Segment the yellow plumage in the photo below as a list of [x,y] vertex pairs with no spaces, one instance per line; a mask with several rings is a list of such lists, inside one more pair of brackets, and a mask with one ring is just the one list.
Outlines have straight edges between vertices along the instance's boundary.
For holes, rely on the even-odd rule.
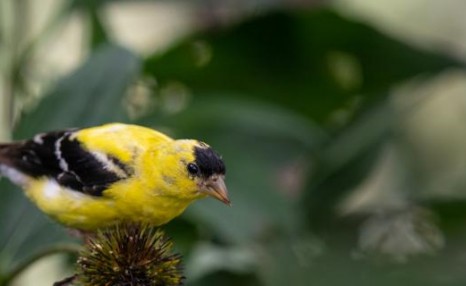
[[223,178],[225,171],[222,159],[206,144],[195,140],[175,140],[157,131],[139,126],[120,124],[108,124],[102,126],[60,133],[38,135],[32,140],[9,144],[0,145],[0,170],[13,181],[21,185],[26,191],[26,195],[44,212],[65,225],[75,228],[89,230],[113,224],[120,221],[135,221],[158,225],[164,224],[182,213],[190,203],[197,199],[212,196],[229,204]]

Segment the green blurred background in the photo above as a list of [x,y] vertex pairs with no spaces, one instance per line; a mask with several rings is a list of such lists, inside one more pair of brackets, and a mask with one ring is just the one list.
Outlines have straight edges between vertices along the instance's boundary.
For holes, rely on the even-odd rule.
[[[459,0],[366,1],[362,0],[252,0],[184,1],[0,0],[0,138],[4,141],[31,137],[35,133],[68,127],[85,127],[114,121],[134,123],[158,129],[178,138],[195,138],[208,142],[224,156],[228,171],[227,181],[234,207],[229,208],[213,200],[197,202],[165,228],[184,258],[188,286],[230,285],[265,286],[294,285],[466,285],[466,275],[466,76],[464,63],[466,58],[466,2]],[[20,263],[45,247],[70,240],[66,230],[43,215],[8,181],[0,180],[0,278]],[[73,272],[71,260],[63,254],[42,259],[15,281],[15,285],[49,285]]]

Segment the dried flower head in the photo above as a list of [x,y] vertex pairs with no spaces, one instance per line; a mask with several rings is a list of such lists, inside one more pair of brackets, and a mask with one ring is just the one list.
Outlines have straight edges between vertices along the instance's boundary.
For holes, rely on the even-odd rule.
[[160,229],[144,225],[122,224],[107,229],[98,231],[95,236],[89,238],[78,260],[77,281],[79,285],[90,286],[112,285],[145,286],[174,286],[183,285],[183,278],[180,255],[171,253],[172,243]]

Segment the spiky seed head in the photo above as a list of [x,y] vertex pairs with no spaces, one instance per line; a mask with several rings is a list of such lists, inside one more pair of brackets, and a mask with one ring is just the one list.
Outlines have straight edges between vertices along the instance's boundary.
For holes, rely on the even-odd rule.
[[160,229],[146,225],[120,224],[97,232],[94,237],[89,237],[78,259],[77,281],[84,286],[124,285],[139,286],[178,286],[183,284],[184,277],[182,271],[180,255],[171,253],[172,243]]

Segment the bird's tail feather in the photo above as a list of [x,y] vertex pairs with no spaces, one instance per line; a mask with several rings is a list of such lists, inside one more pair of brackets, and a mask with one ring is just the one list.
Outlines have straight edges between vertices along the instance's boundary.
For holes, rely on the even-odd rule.
[[15,155],[15,150],[17,145],[13,143],[0,143],[0,178],[5,177],[14,183],[18,185],[23,185],[26,183],[27,177],[14,167],[12,159],[12,155]]
[[11,151],[11,144],[7,143],[0,143],[0,178],[4,176],[6,176],[8,177],[5,173],[8,166],[8,157],[9,159],[8,153],[10,149]]
[[0,144],[0,180],[4,175],[4,171],[5,167],[4,167],[5,155],[4,156],[5,151],[7,148],[7,144],[1,143]]
[[4,164],[7,158],[7,156],[6,155],[11,144],[5,143],[0,143],[0,164]]
[[5,151],[7,148],[8,144],[2,143],[0,143],[0,178],[2,178],[3,177],[4,163],[6,159],[5,158]]

